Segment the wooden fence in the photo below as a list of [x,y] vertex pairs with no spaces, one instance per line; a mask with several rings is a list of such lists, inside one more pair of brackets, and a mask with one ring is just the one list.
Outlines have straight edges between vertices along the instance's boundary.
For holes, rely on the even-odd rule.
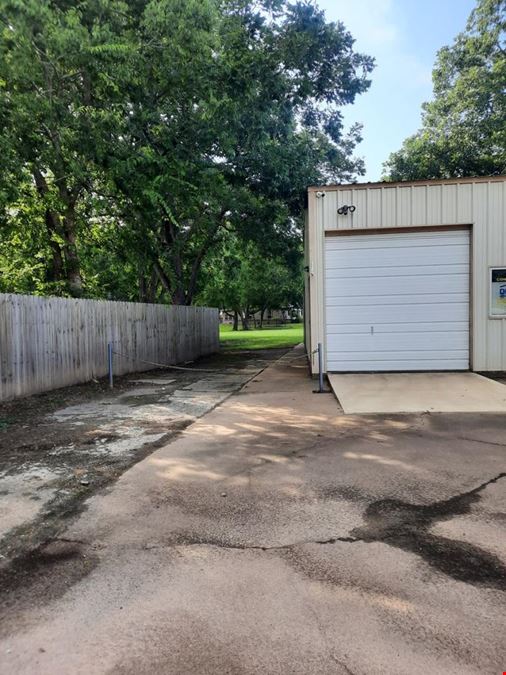
[[217,351],[219,347],[219,318],[217,309],[199,307],[169,306],[137,303],[37,297],[24,295],[0,294],[0,401],[87,381],[104,376],[108,371],[107,343],[112,342],[114,351],[127,356],[114,355],[114,375],[147,370],[155,368],[142,360],[168,364],[175,364]]

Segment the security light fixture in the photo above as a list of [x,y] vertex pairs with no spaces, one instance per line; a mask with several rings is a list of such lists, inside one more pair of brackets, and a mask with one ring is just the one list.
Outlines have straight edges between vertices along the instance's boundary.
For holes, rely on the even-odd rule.
[[340,215],[347,215],[349,211],[349,213],[353,213],[356,209],[357,208],[353,205],[344,205],[339,208],[338,207],[337,213]]

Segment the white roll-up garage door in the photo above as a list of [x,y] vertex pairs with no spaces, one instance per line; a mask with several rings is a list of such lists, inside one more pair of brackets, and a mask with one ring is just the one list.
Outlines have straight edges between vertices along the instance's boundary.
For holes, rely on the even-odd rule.
[[469,368],[469,230],[445,230],[419,232],[327,236],[325,240],[325,307],[327,370],[340,372],[434,370],[465,370]]

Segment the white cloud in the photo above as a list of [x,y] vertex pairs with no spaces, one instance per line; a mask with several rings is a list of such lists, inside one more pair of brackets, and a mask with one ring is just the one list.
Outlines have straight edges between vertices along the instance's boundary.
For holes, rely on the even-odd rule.
[[381,165],[390,152],[398,148],[404,138],[415,130],[419,124],[421,103],[430,97],[432,64],[421,59],[416,44],[410,41],[411,27],[405,11],[401,11],[403,0],[318,0],[318,4],[326,13],[327,20],[341,20],[356,40],[355,49],[376,58],[376,67],[372,74],[372,85],[369,91],[357,98],[355,104],[343,110],[345,122],[349,125],[358,120],[364,123],[363,142],[357,149],[357,154],[365,156],[368,180],[379,180],[382,171]]
[[376,68],[373,74],[373,83],[386,77],[391,79],[395,76],[403,81],[403,88],[430,90],[432,81],[432,64],[425,64],[419,59],[406,41],[406,27],[402,25],[402,20],[399,15],[399,8],[394,0],[319,0],[318,5],[326,11],[327,20],[341,20],[356,40],[355,48],[376,58]]

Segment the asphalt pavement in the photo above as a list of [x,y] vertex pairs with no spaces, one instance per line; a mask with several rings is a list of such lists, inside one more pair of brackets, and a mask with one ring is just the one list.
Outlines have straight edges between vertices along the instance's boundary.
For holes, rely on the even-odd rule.
[[19,563],[25,577],[5,578],[1,612],[0,671],[7,673],[57,673],[292,674],[352,673],[356,675],[496,674],[506,669],[506,415],[497,414],[344,415],[332,394],[318,394],[296,349],[266,369],[251,382],[130,469],[104,491],[88,499],[85,510],[61,534]]

